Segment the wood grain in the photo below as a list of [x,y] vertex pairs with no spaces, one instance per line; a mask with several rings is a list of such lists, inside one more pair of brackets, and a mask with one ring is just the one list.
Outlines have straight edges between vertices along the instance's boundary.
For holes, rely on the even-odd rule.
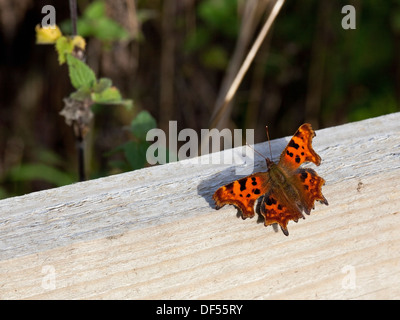
[[[237,210],[229,205],[218,211],[214,210],[211,196],[218,187],[237,178],[234,165],[197,164],[199,159],[187,160],[30,194],[0,201],[0,299],[7,299],[226,299],[400,299],[400,112],[372,119],[316,131],[313,146],[322,159],[321,167],[311,165],[326,181],[323,192],[330,206],[318,205],[305,220],[288,224],[290,236],[286,237],[271,227],[265,228],[256,218],[243,220],[237,217]],[[290,137],[271,141],[274,159],[277,159]],[[264,159],[257,159],[255,171],[266,169]],[[267,144],[263,143],[255,148],[266,154]]]

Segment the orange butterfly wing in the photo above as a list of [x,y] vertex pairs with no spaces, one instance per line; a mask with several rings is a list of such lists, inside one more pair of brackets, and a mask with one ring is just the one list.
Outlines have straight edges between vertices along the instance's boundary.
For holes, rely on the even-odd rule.
[[300,165],[305,162],[312,162],[319,167],[322,158],[312,149],[312,140],[316,135],[310,124],[306,123],[299,127],[283,152],[282,152],[278,166],[284,170],[289,178],[289,182],[299,191],[301,205],[299,206],[308,214],[310,214],[310,210],[314,208],[314,202],[317,200],[327,205],[329,204],[322,194],[321,188],[325,184],[325,180],[319,176],[314,170],[306,168],[299,168]]
[[327,205],[329,204],[322,194],[321,189],[325,182],[323,178],[319,177],[314,170],[307,168],[299,168],[290,180],[294,182],[286,188],[286,194],[291,195],[289,203],[286,196],[282,197],[281,192],[273,188],[264,196],[260,206],[260,211],[265,220],[265,226],[276,223],[279,224],[284,234],[288,236],[287,224],[291,220],[297,222],[299,218],[304,218],[302,211],[309,215],[312,208],[313,210],[315,199]]
[[313,150],[312,145],[312,138],[316,135],[310,124],[307,123],[300,126],[282,153],[280,157],[279,166],[291,170],[297,169],[302,163],[307,162],[312,162],[318,166],[321,160],[318,154]]
[[303,124],[296,132],[282,153],[278,165],[267,159],[268,172],[260,172],[238,180],[219,188],[213,195],[217,210],[226,204],[235,205],[242,213],[243,218],[252,217],[255,215],[254,207],[258,198],[262,197],[260,205],[260,212],[264,217],[266,226],[276,223],[280,225],[284,234],[288,235],[287,225],[290,220],[297,222],[299,218],[304,218],[302,212],[309,214],[316,200],[327,205],[329,204],[322,194],[321,189],[325,182],[323,178],[319,177],[314,170],[306,168],[299,168],[302,163],[307,162],[312,162],[318,166],[321,161],[320,156],[312,149],[312,138],[316,135],[310,124]]
[[287,225],[290,220],[294,220],[296,223],[300,218],[304,218],[300,209],[296,205],[291,203],[287,201],[272,190],[266,194],[263,199],[260,206],[260,211],[265,220],[265,226],[276,223],[280,225],[281,229],[286,236],[290,235],[287,229]]
[[316,135],[310,124],[303,124],[296,132],[280,156],[280,161],[276,167],[272,166],[270,170],[272,170],[277,173],[270,175],[275,176],[284,175],[287,180],[283,187],[277,188],[273,188],[265,196],[260,207],[260,211],[265,219],[265,225],[276,223],[280,225],[284,234],[288,235],[287,225],[290,220],[297,222],[299,218],[304,218],[302,211],[309,215],[314,206],[315,199],[327,205],[329,204],[322,194],[321,189],[325,182],[323,178],[319,177],[314,170],[306,168],[298,168],[303,162],[312,162],[318,166],[321,161],[320,156],[312,149],[312,138]]
[[314,202],[318,201],[328,206],[328,202],[323,195],[321,190],[323,185],[325,184],[325,180],[319,176],[313,169],[307,168],[298,168],[293,178],[294,180],[294,185],[300,190],[304,190],[304,192],[300,192],[300,198],[302,207],[306,214],[310,214],[311,209],[314,209]]
[[243,219],[255,216],[254,207],[256,200],[268,191],[269,181],[269,176],[267,172],[260,172],[240,179],[221,187],[214,193],[213,198],[216,204],[216,210],[227,204],[231,204],[234,205],[241,210]]

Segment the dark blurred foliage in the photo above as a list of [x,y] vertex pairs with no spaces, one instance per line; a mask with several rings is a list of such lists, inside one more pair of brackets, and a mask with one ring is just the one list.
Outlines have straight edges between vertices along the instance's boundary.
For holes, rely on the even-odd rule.
[[[225,115],[226,125],[230,128],[254,128],[256,142],[266,141],[264,125],[268,125],[272,139],[292,134],[302,122],[309,121],[316,129],[399,111],[400,93],[400,0],[375,1],[367,0],[295,1],[286,1],[271,30],[235,96],[231,111]],[[129,142],[136,139],[132,134],[131,123],[141,110],[147,110],[156,120],[159,128],[166,129],[170,120],[178,120],[178,129],[192,128],[199,132],[203,128],[208,128],[222,82],[235,51],[240,30],[250,23],[257,23],[243,51],[248,50],[268,14],[268,4],[258,20],[242,19],[247,5],[253,1],[261,6],[263,1],[249,0],[106,0],[107,15],[122,26],[129,34],[128,39],[121,41],[104,41],[98,34],[87,38],[87,63],[99,77],[109,77],[120,90],[123,96],[134,101],[134,108],[130,111],[122,107],[108,106],[97,107],[90,136],[86,142],[87,172],[92,179],[130,169],[122,164],[124,153],[115,150],[128,150]],[[69,18],[69,1],[0,0],[0,198],[30,192],[73,182],[77,179],[76,147],[72,129],[66,125],[59,113],[63,106],[63,99],[73,91],[65,66],[59,67],[54,47],[35,44],[35,26],[44,18],[40,8],[49,4],[56,7],[58,25]],[[356,8],[356,30],[344,30],[341,25],[342,17],[341,8],[348,3]],[[91,0],[77,1],[81,16]]]

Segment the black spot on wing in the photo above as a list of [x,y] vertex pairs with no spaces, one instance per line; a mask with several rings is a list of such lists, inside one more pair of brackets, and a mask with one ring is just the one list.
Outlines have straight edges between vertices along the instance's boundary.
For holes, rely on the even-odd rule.
[[265,200],[266,204],[269,206],[273,204],[276,204],[277,202],[274,198],[270,197],[267,197]]
[[245,179],[242,179],[238,181],[240,185],[240,191],[244,191],[246,188],[246,186],[247,178],[243,178]]
[[295,136],[301,138],[303,140],[302,136],[301,136],[302,134],[299,129],[295,134]]
[[288,145],[290,147],[292,147],[296,149],[297,150],[300,146],[293,141],[295,140],[291,140]]

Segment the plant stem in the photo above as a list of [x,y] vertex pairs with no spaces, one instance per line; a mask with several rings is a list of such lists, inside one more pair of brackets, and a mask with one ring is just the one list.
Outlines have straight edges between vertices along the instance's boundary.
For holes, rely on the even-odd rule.
[[86,180],[85,171],[84,151],[84,139],[81,133],[79,133],[79,136],[76,136],[77,147],[78,151],[78,165],[79,177],[79,181],[84,181]]
[[217,110],[211,120],[210,128],[216,128],[224,112],[225,111],[237,90],[243,78],[251,64],[253,60],[268,32],[271,26],[278,14],[285,0],[277,0],[269,16],[247,55],[244,61],[225,96],[225,98],[221,105],[217,109]]
[[72,36],[76,36],[77,34],[77,5],[76,0],[69,0],[70,12],[71,21],[72,27]]
[[[84,152],[85,154],[84,145],[84,137],[83,137],[81,129],[79,127],[78,131],[78,134],[75,136],[78,154],[78,165],[79,177],[79,181],[84,181],[86,180],[85,173],[85,169]],[[76,36],[77,34],[77,5],[76,0],[69,0],[70,12],[71,21],[72,27],[72,36]]]

